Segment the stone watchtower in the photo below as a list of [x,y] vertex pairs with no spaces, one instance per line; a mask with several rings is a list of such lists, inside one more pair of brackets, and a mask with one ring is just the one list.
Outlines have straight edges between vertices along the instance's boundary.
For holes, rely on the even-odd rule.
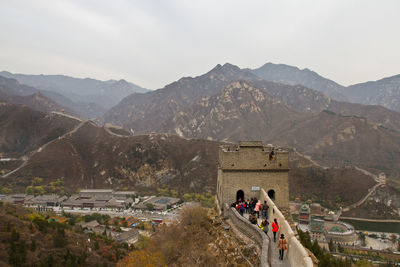
[[220,207],[224,207],[225,203],[231,204],[239,199],[249,199],[253,197],[260,198],[260,190],[263,188],[268,195],[280,209],[289,209],[289,187],[288,183],[289,161],[289,156],[288,152],[281,149],[275,149],[270,145],[265,147],[261,141],[241,141],[238,146],[221,146],[219,150],[217,190],[217,200]]

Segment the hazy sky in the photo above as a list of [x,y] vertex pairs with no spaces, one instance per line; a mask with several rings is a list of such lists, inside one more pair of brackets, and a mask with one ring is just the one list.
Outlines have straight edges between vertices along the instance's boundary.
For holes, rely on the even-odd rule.
[[195,76],[203,74],[218,64],[228,62],[243,67],[256,68],[267,62],[283,63],[313,70],[324,76],[344,85],[382,78],[400,73],[400,0],[375,1],[325,0],[262,1],[252,0],[178,0],[174,1],[162,0],[157,1],[145,0],[88,0],[0,0],[0,69],[18,73],[45,74],[62,74],[80,77],[90,77],[103,80],[122,78],[151,89],[159,88],[184,76]]

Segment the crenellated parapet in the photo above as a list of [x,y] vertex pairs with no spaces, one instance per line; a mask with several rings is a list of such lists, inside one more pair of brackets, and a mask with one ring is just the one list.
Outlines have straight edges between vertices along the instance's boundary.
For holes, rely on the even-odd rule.
[[289,153],[281,148],[275,148],[271,145],[264,146],[261,141],[242,141],[236,146],[221,146],[219,149],[219,168],[225,171],[233,170],[234,171],[289,171]]
[[289,188],[288,183],[289,161],[289,153],[285,150],[281,148],[276,148],[271,145],[265,145],[260,141],[242,141],[235,145],[219,147],[218,173],[217,192],[217,198],[220,206],[223,207],[225,203],[231,204],[241,199],[249,199],[253,197],[258,197],[260,189],[264,188],[279,207],[283,209],[288,209],[289,205]]

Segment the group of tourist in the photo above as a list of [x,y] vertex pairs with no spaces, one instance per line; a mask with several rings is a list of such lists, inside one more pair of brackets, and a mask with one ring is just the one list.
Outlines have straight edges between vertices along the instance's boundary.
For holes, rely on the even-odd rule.
[[257,200],[257,198],[252,198],[249,200],[245,201],[240,199],[235,203],[232,204],[232,207],[235,207],[238,212],[243,216],[244,213],[257,215],[257,218],[260,218],[260,214],[261,212],[262,219],[268,220],[268,210],[269,208],[265,200],[263,205],[260,200]]
[[[256,198],[251,198],[250,200],[244,201],[240,199],[235,203],[231,204],[239,213],[243,217],[244,213],[249,214],[249,220],[251,224],[257,225],[266,235],[268,232],[268,224],[269,226],[268,217],[268,211],[269,207],[266,201],[262,204],[261,201]],[[278,241],[279,257],[280,260],[283,260],[284,252],[287,248],[287,241],[282,233]],[[273,235],[275,244],[277,241],[276,235],[279,230],[279,224],[276,217],[271,224]],[[260,212],[262,217],[260,223],[258,225],[258,218],[260,218]]]

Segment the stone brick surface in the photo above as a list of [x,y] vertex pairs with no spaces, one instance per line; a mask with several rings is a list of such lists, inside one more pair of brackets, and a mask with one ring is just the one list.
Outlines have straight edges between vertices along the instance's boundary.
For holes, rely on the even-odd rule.
[[218,200],[221,207],[226,203],[230,204],[236,201],[237,193],[241,189],[244,193],[245,200],[255,197],[259,198],[261,187],[267,192],[273,189],[274,195],[273,200],[279,208],[288,209],[289,205],[289,188],[288,184],[289,160],[289,156],[288,152],[280,150],[275,150],[275,155],[271,161],[270,154],[272,147],[264,147],[261,142],[248,142],[240,142],[239,146],[235,149],[231,149],[221,146],[219,150],[217,193]]

